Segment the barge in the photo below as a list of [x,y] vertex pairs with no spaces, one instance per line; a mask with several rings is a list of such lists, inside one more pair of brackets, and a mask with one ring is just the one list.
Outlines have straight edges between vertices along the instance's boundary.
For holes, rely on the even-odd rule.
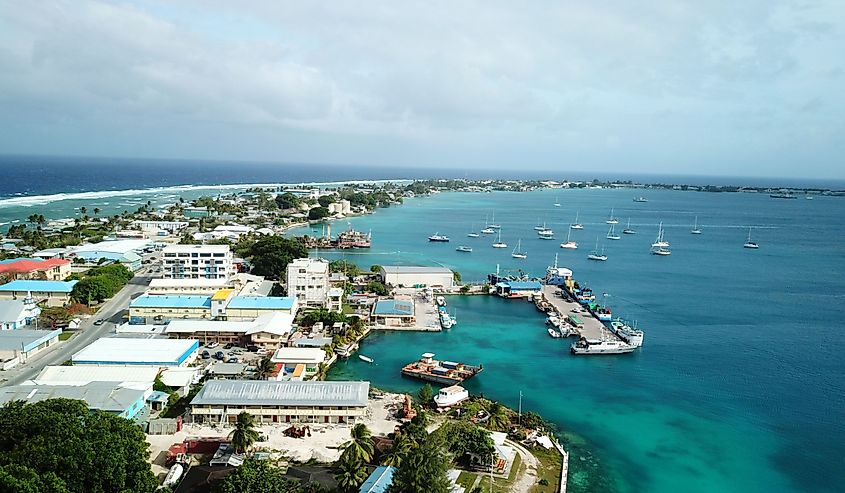
[[420,360],[407,364],[402,368],[401,373],[406,376],[439,384],[451,386],[459,384],[483,371],[483,365],[475,366],[460,363],[445,361],[439,361],[434,359],[434,353],[424,353]]

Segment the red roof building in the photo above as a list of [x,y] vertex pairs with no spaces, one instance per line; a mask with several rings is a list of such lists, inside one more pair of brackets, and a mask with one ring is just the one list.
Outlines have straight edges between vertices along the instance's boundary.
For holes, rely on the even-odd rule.
[[22,258],[0,263],[0,277],[5,278],[9,281],[20,279],[35,279],[56,281],[66,279],[71,273],[71,263],[69,260],[56,258],[44,260]]

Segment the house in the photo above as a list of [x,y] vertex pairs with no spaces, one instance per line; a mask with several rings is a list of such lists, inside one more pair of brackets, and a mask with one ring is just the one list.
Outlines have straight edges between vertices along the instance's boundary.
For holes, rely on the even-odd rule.
[[304,347],[284,347],[276,350],[271,359],[275,363],[280,366],[280,370],[276,380],[306,380],[312,377],[318,372],[320,363],[326,362],[326,354],[324,350],[320,348]]
[[71,261],[59,258],[51,258],[44,260],[40,258],[18,258],[0,261],[0,277],[7,280],[28,279],[35,279],[53,281],[60,281],[66,279],[71,273]]
[[23,300],[30,297],[37,303],[43,303],[47,306],[63,306],[71,302],[70,294],[77,281],[16,280],[0,286],[0,299]]
[[0,369],[7,370],[27,361],[28,358],[57,343],[59,336],[62,332],[62,329],[48,330],[35,330],[19,329],[17,330],[8,330],[0,331]]
[[402,327],[412,326],[416,323],[414,302],[409,296],[398,296],[392,299],[379,299],[373,306],[371,319],[375,324],[387,326]]
[[234,423],[241,411],[248,408],[258,423],[332,423],[353,424],[366,415],[370,382],[334,381],[311,381],[209,380],[190,402],[190,418],[196,423]]
[[437,286],[445,288],[451,288],[455,285],[454,278],[454,274],[451,269],[443,267],[405,266],[381,266],[378,273],[382,281],[386,285],[405,287],[418,286],[422,287],[431,286]]
[[16,330],[22,328],[35,322],[41,312],[41,308],[37,306],[32,298],[27,298],[23,300],[0,300],[0,330]]

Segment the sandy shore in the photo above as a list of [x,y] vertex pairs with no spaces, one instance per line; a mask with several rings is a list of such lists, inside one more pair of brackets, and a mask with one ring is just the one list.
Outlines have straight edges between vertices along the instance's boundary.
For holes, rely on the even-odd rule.
[[[274,458],[284,458],[304,462],[313,458],[320,462],[334,462],[340,455],[339,446],[349,439],[351,426],[335,424],[309,424],[312,436],[299,439],[284,436],[283,432],[290,424],[262,425],[257,428],[261,434],[267,437],[267,441],[256,443],[255,449],[270,452]],[[189,437],[227,437],[233,428],[229,426],[217,426],[186,424],[181,432],[169,435],[147,435],[147,441],[150,445],[150,460],[153,464],[153,471],[157,474],[165,472],[163,462],[167,449],[175,443],[180,443]],[[367,425],[373,435],[385,435],[392,432],[400,423],[395,417],[396,410],[401,408],[405,398],[402,394],[384,393],[370,399],[367,410],[367,415],[362,422]]]

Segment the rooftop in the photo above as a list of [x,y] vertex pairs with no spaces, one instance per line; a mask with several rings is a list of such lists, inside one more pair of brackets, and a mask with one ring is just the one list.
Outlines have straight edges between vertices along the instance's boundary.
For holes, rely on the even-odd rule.
[[0,388],[0,404],[18,400],[28,403],[32,403],[50,399],[63,398],[85,401],[90,409],[101,410],[111,412],[122,413],[144,397],[145,390],[123,387],[113,382],[92,382],[85,385],[19,385]]
[[288,310],[292,309],[295,299],[292,297],[270,297],[248,296],[237,296],[232,298],[227,307],[229,309],[247,309]]
[[205,252],[228,253],[230,249],[229,245],[199,245],[178,244],[174,245],[169,245],[162,250],[166,253],[171,252],[180,252],[201,251]]
[[189,339],[160,339],[138,338],[100,338],[72,356],[73,364],[105,364],[126,365],[177,366],[182,363],[193,353],[198,349],[199,344],[197,340]]
[[378,466],[373,472],[361,486],[360,485],[359,493],[385,493],[392,483],[395,468],[390,466]]
[[152,384],[159,372],[159,368],[151,366],[147,367],[111,367],[89,366],[46,366],[34,380],[37,384],[52,384],[81,385],[91,382],[138,382]]
[[193,295],[142,295],[130,302],[130,308],[211,308],[211,298],[207,296]]
[[58,336],[62,332],[61,329],[49,330],[30,330],[23,329],[19,330],[8,330],[0,331],[0,350],[8,350],[29,351],[48,340]]
[[424,273],[429,274],[447,274],[452,275],[451,269],[444,267],[411,266],[381,266],[383,271],[388,274],[408,274],[412,273],[416,274],[420,274]]
[[0,322],[15,322],[19,320],[23,317],[25,317],[24,313],[26,309],[26,307],[22,300],[0,300]]
[[290,314],[276,312],[263,314],[252,321],[224,321],[190,320],[184,319],[171,321],[165,329],[165,333],[224,332],[244,333],[248,335],[259,332],[265,332],[278,335],[285,335],[291,333],[294,316]]
[[377,301],[373,313],[376,315],[389,315],[412,316],[414,315],[414,305],[412,301],[402,300],[386,299]]
[[45,260],[37,259],[20,258],[7,261],[0,262],[0,273],[10,272],[21,273],[26,273],[38,270],[46,270],[63,265],[68,265],[72,262],[68,260],[55,258]]
[[154,243],[148,239],[125,239],[123,240],[117,240],[103,241],[96,243],[92,243],[81,245],[72,249],[73,253],[90,252],[95,251],[120,253],[122,254],[138,250],[142,250],[151,246]]
[[220,289],[214,293],[214,294],[211,298],[212,301],[224,301],[236,290],[232,289]]
[[16,280],[0,286],[0,291],[9,292],[13,291],[18,292],[24,292],[28,291],[35,292],[49,292],[70,293],[78,280],[68,281],[25,280]]
[[319,363],[324,361],[326,357],[325,351],[321,348],[307,347],[283,347],[276,350],[272,358],[273,362],[296,363]]
[[191,402],[192,405],[233,405],[244,404],[248,405],[287,406],[344,406],[365,407],[368,402],[369,382],[331,381],[266,381],[244,380],[212,380],[207,382]]
[[212,289],[223,288],[229,281],[226,279],[209,279],[203,278],[193,279],[189,278],[179,279],[161,279],[157,278],[150,281],[149,287],[152,288],[175,287],[204,287]]

